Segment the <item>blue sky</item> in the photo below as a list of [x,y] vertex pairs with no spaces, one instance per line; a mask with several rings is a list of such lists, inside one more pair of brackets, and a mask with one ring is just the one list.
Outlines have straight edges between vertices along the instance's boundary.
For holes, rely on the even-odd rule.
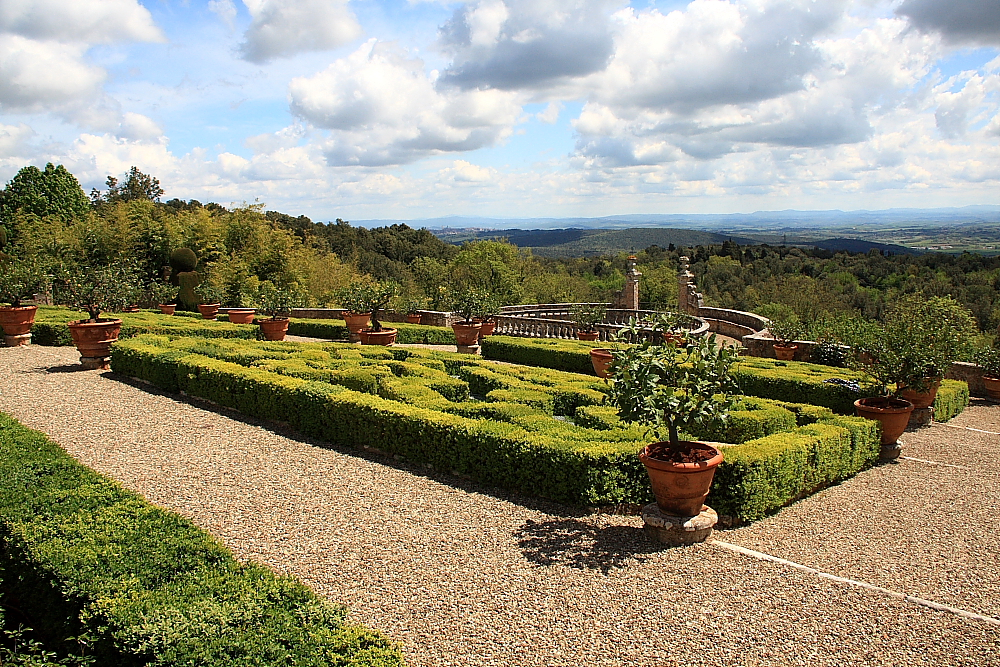
[[791,209],[868,209],[1000,203],[1000,0],[698,0],[691,2],[592,0],[73,0],[0,0],[0,179],[7,181],[25,164],[63,163],[90,189],[134,165],[160,179],[167,196],[223,203],[262,202],[269,208],[322,220],[478,215],[496,217],[596,216],[635,213],[704,213]]

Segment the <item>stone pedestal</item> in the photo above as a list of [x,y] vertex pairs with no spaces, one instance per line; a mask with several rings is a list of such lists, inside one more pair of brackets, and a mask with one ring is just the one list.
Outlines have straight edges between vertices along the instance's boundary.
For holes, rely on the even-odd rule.
[[653,540],[669,546],[675,546],[688,545],[704,541],[711,535],[713,528],[718,523],[718,516],[714,509],[707,506],[702,506],[702,510],[697,516],[689,517],[683,517],[665,513],[654,503],[650,503],[643,508],[642,513],[645,531]]
[[898,459],[901,453],[902,446],[899,442],[894,443],[881,446],[879,460],[884,463]]
[[103,370],[110,370],[110,357],[87,357],[81,356],[80,361],[84,368],[88,370],[94,370],[98,369]]
[[475,345],[468,346],[460,345],[457,346],[457,352],[459,353],[476,355],[480,355],[480,345]]
[[916,427],[928,425],[933,421],[934,410],[932,406],[926,408],[915,408],[911,414],[908,425],[910,427]]
[[30,332],[25,334],[15,335],[4,335],[4,345],[7,347],[13,347],[30,344],[31,338]]

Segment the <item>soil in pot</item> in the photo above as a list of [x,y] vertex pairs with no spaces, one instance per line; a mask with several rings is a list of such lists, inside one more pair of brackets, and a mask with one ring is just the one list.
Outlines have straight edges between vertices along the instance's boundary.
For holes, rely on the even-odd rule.
[[694,441],[682,441],[673,447],[667,442],[652,443],[643,449],[639,456],[648,473],[657,505],[664,512],[678,516],[695,516],[700,513],[710,489],[717,466],[723,461],[723,455],[720,450],[708,444]]

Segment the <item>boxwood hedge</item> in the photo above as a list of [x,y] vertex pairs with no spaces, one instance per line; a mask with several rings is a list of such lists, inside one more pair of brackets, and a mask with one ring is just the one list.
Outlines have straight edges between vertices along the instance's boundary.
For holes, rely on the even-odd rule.
[[[396,343],[407,344],[426,344],[455,345],[456,342],[452,328],[393,322],[382,322],[384,326],[398,329]],[[330,340],[345,340],[349,337],[346,324],[343,320],[329,319],[309,319],[291,318],[288,332],[293,335],[320,338]]]
[[[378,449],[438,469],[472,477],[480,482],[575,505],[602,506],[645,503],[652,499],[647,479],[635,453],[648,440],[642,427],[618,423],[598,410],[606,389],[603,381],[579,374],[494,363],[474,356],[410,348],[376,348],[333,343],[286,343],[141,336],[115,345],[112,356],[113,371],[146,380],[170,392],[185,392],[258,417],[287,422],[300,431],[338,445]],[[725,473],[709,499],[715,509],[740,521],[752,521],[820,487],[854,474],[878,458],[877,423],[835,414],[819,407],[745,399],[744,408],[725,430],[690,435],[743,443],[727,449],[727,457],[739,470]]]
[[149,504],[143,498],[82,465],[40,433],[26,428],[0,413],[0,569],[3,573],[2,591],[47,639],[48,646],[64,655],[81,649],[75,638],[85,636],[96,664],[123,666],[321,666],[388,667],[403,664],[398,648],[379,634],[344,622],[346,610],[323,600],[292,578],[276,575],[261,565],[238,562],[222,544],[181,516]]
[[[854,414],[853,402],[860,397],[875,395],[870,391],[858,392],[829,380],[862,382],[863,378],[858,372],[823,365],[753,357],[742,357],[734,367],[734,374],[743,394],[791,402],[829,407],[839,414]],[[502,361],[593,374],[589,352],[596,344],[576,341],[491,336],[483,341],[482,350],[484,357]],[[961,412],[968,404],[968,388],[965,382],[944,380],[934,405],[936,421],[947,421]]]

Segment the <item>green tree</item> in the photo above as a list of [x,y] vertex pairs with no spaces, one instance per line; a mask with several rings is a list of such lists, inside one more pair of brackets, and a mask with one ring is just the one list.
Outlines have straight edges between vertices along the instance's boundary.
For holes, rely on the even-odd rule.
[[43,171],[32,165],[22,168],[0,193],[0,221],[7,229],[11,243],[16,244],[20,241],[17,220],[19,216],[32,215],[42,218],[57,216],[65,221],[84,215],[90,208],[88,200],[76,178],[62,165],[55,166],[49,162]]
[[137,167],[133,166],[120,184],[117,178],[108,175],[106,183],[108,189],[107,193],[103,194],[95,188],[90,195],[95,204],[103,202],[110,203],[125,201],[151,201],[158,202],[164,191],[157,179],[140,171]]
[[521,259],[516,246],[502,241],[478,241],[465,244],[452,262],[450,268],[451,285],[457,290],[476,289],[484,290],[498,297],[505,304],[519,303],[522,293]]

